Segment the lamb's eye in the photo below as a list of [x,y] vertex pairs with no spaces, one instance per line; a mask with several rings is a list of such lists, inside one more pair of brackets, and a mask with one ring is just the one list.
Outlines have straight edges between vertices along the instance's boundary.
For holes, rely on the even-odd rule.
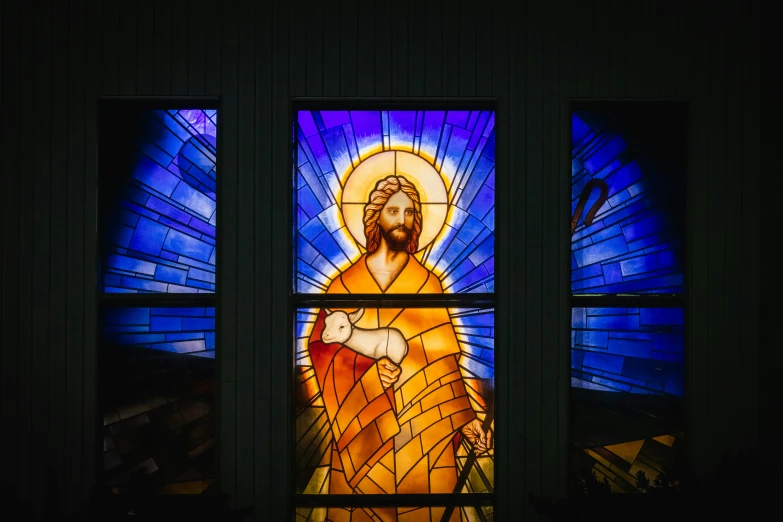
[[344,329],[345,327],[343,324],[341,327],[340,325],[340,330]]

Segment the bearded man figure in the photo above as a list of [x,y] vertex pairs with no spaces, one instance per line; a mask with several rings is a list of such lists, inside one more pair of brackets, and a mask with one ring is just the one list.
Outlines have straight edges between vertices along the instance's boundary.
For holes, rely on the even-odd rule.
[[[309,339],[309,351],[328,416],[332,438],[329,492],[335,494],[453,493],[457,482],[455,450],[461,437],[467,438],[477,455],[487,452],[493,445],[491,430],[484,431],[469,401],[458,364],[459,345],[446,308],[381,308],[366,310],[355,326],[368,329],[390,326],[401,331],[408,344],[408,353],[398,366],[385,356],[377,360],[362,355],[340,343],[324,343],[321,339],[326,311],[321,310]],[[363,219],[367,252],[329,286],[327,294],[442,294],[440,280],[415,258],[422,226],[421,202],[416,187],[401,175],[391,175],[378,181],[365,206]],[[328,508],[327,519],[335,522],[369,520],[396,521],[403,510],[406,520],[439,520],[445,508],[419,508],[420,513],[401,508]],[[458,509],[449,520],[459,520]]]

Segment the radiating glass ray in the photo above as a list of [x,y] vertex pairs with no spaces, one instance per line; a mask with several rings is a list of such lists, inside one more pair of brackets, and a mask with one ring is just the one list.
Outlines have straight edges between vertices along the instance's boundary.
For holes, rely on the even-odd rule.
[[296,165],[294,175],[295,205],[294,212],[295,233],[294,288],[298,293],[324,293],[334,279],[358,260],[365,250],[348,232],[340,209],[342,190],[349,175],[360,162],[377,153],[388,150],[402,150],[418,155],[437,168],[448,194],[449,208],[446,224],[433,242],[418,253],[417,258],[440,278],[445,293],[494,292],[494,219],[495,164],[494,111],[298,111],[295,133]]
[[[606,124],[600,112],[578,111],[572,114],[572,179],[571,212],[575,225],[572,233],[571,284],[572,292],[579,294],[652,293],[680,293],[684,291],[682,250],[684,231],[675,219],[683,211],[678,206],[680,199],[673,201],[661,187],[677,182],[682,186],[682,180],[672,180],[668,173],[655,170],[650,166],[643,167],[641,162],[646,151],[631,147],[625,138],[623,128]],[[595,207],[599,207],[591,224],[586,223],[587,214]],[[681,167],[673,164],[672,169]]]
[[107,293],[211,293],[215,291],[217,113],[213,110],[171,110],[167,111],[149,111],[143,114],[141,126],[134,147],[134,160],[126,165],[118,165],[113,169],[103,169],[100,176],[110,184],[119,184],[115,201],[110,204],[111,212],[104,217],[105,228],[101,266],[101,289]]
[[571,352],[571,386],[606,391],[649,394],[683,396],[684,392],[684,308],[573,308],[572,313]]

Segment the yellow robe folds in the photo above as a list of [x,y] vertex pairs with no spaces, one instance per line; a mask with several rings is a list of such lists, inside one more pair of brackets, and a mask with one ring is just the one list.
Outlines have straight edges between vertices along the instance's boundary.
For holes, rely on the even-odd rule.
[[[457,477],[454,454],[460,428],[475,418],[458,366],[459,346],[446,308],[385,308],[367,310],[356,325],[363,328],[393,327],[401,331],[408,342],[409,352],[401,364],[401,374],[393,389],[383,390],[376,362],[338,343],[326,344],[320,340],[325,312],[321,310],[309,340],[309,348],[333,436],[329,492],[333,494],[449,493],[453,492]],[[438,520],[444,508],[423,508],[413,511],[400,508],[375,508],[354,510],[328,509],[328,520],[370,520],[370,513],[385,521],[402,520]],[[385,294],[413,293],[442,294],[441,282],[411,255],[407,264]],[[366,266],[366,256],[362,256],[355,264],[332,283],[326,293],[334,294],[359,293],[382,293]],[[452,519],[459,520],[457,509]]]

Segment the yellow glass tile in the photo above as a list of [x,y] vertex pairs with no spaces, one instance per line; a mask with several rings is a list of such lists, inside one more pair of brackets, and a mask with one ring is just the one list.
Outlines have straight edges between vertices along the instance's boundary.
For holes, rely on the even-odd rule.
[[618,444],[605,446],[606,449],[629,463],[633,464],[637,457],[644,443],[644,440],[637,440]]
[[349,425],[340,438],[337,445],[337,449],[342,452],[348,444],[352,441],[357,434],[361,431],[362,427],[359,422],[359,420],[355,418]]
[[415,403],[406,411],[399,416],[399,423],[403,424],[407,422],[414,417],[421,413],[421,403]]
[[[426,357],[428,361],[434,361],[448,355],[460,353],[459,347],[454,333],[452,324],[448,323],[429,331],[425,332],[421,335]],[[446,374],[439,375],[436,379]]]
[[321,466],[316,468],[307,485],[303,492],[303,493],[308,494],[316,494],[321,490],[328,475],[329,471],[329,466]]
[[374,399],[366,408],[364,408],[358,416],[358,420],[362,427],[366,427],[369,423],[387,411],[391,411],[391,405],[387,396],[385,394]]
[[385,393],[378,371],[376,363],[363,375],[360,382],[368,401],[371,401]]
[[471,410],[463,410],[454,414],[449,417],[455,430],[461,429],[464,425],[471,421],[475,418],[475,413]]
[[655,437],[652,439],[667,446],[672,447],[676,439],[671,435],[660,435],[662,436]]
[[408,339],[418,335],[422,332],[427,332],[440,325],[448,324],[450,326],[450,321],[447,309],[443,308],[428,309],[410,308],[406,308],[389,326],[400,330],[405,338]]
[[[441,384],[446,384],[462,378],[461,372],[458,370],[456,370],[451,373],[447,374],[447,375],[440,379]],[[456,366],[456,361],[455,364]]]
[[403,385],[414,375],[427,365],[426,359],[420,336],[408,340],[408,352],[400,365],[401,371],[398,382],[395,386],[399,387]]
[[468,400],[467,400],[466,396],[462,396],[444,403],[439,406],[441,412],[441,416],[445,418],[454,413],[466,409],[470,409],[470,405]]
[[611,466],[611,463],[604,458],[602,456],[590,449],[585,449],[584,451],[591,457],[602,464],[607,468]]
[[429,508],[424,507],[411,511],[399,515],[398,522],[431,522]]
[[430,468],[443,467],[454,467],[455,465],[453,447],[451,446],[452,438],[451,436],[438,443],[430,452]]
[[451,383],[451,385],[453,388],[455,397],[459,397],[467,394],[464,386],[462,382],[460,381],[456,381]]
[[377,429],[371,425],[356,436],[351,443],[347,445],[347,450],[350,454],[354,466],[361,467],[383,444]]
[[425,370],[425,373],[428,383],[434,382],[441,378],[454,372],[458,372],[457,362],[455,357],[451,356],[448,356],[431,363]]
[[388,469],[393,472],[395,468],[394,463],[394,452],[387,452],[379,461]]
[[344,401],[339,410],[336,417],[338,425],[341,431],[345,431],[348,426],[360,412],[363,409],[367,406],[367,400],[361,386],[356,386]]

